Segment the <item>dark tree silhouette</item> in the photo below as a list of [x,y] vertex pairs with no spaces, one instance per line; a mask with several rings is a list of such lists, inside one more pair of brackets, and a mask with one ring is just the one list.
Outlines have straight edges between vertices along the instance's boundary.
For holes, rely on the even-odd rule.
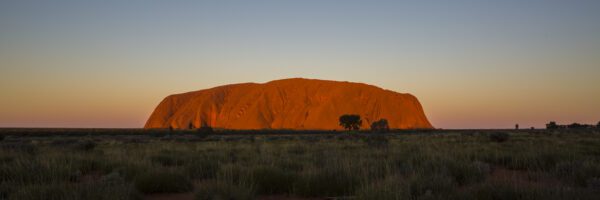
[[519,124],[516,124],[515,127],[516,130],[520,129],[519,128]]
[[198,133],[203,134],[213,134],[214,132],[213,128],[209,126],[203,126],[198,129]]
[[553,121],[549,122],[547,125],[546,123],[546,128],[549,129],[558,129],[558,126],[556,122]]
[[389,125],[387,120],[385,119],[381,119],[377,121],[376,121],[371,124],[371,130],[373,131],[382,132],[389,131]]
[[584,125],[577,123],[573,123],[569,125],[567,125],[567,128],[572,129],[577,129],[586,128],[586,125]]
[[194,129],[194,126],[192,122],[190,122],[188,126],[188,129]]
[[599,121],[596,126],[596,128],[600,128],[600,121]]
[[359,130],[361,125],[362,125],[362,121],[360,117],[360,115],[351,115],[347,114],[339,117],[339,125],[343,127],[348,130]]

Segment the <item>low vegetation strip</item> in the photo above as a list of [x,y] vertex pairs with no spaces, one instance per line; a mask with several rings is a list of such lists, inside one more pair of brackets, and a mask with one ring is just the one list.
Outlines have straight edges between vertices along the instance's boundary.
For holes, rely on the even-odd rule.
[[50,135],[39,136],[8,134],[0,143],[0,199],[141,199],[159,194],[185,193],[196,199],[256,199],[274,197],[304,199],[344,198],[349,199],[600,199],[600,130],[544,130],[516,131],[498,130],[399,132],[386,134],[357,132],[352,134],[341,132],[333,134],[268,134],[262,135],[238,134],[200,134],[174,132],[162,135],[132,135],[122,134],[66,136]]

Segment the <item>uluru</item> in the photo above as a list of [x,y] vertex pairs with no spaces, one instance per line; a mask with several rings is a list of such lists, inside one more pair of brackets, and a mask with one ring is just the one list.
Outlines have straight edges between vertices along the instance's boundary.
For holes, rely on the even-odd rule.
[[382,119],[387,119],[390,129],[428,129],[433,128],[425,115],[421,105],[415,96],[405,93],[400,93],[361,83],[296,78],[271,81],[266,83],[244,83],[227,85],[196,91],[171,95],[163,99],[153,112],[145,124],[145,128],[165,128],[184,129],[206,127],[229,129],[281,129],[304,130],[341,130],[338,120],[340,115],[349,114],[359,114],[363,121],[361,129],[368,129],[372,122]]

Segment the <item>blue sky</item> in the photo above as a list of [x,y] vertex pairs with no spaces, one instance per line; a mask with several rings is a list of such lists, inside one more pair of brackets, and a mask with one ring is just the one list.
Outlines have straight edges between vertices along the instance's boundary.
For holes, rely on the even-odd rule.
[[594,123],[600,120],[600,78],[600,0],[551,1],[280,1],[8,1],[0,1],[0,92],[0,126],[55,127],[141,127],[153,108],[165,95],[239,82],[264,82],[281,78],[298,77],[364,82],[399,92],[411,93],[418,97],[434,126],[442,128],[501,128],[515,125],[542,127],[546,121]]

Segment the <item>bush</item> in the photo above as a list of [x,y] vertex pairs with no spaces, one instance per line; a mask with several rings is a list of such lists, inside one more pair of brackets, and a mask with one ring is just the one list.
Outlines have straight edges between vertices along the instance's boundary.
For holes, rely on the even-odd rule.
[[5,143],[1,144],[1,148],[8,151],[21,152],[26,153],[32,155],[37,153],[38,152],[38,148],[34,145],[30,143],[22,142],[13,142],[9,143]]
[[216,177],[216,175],[219,169],[219,165],[218,161],[204,158],[197,158],[186,164],[184,168],[185,173],[191,177],[195,179],[205,179],[212,178]]
[[193,187],[191,180],[181,174],[169,172],[152,172],[150,173],[145,173],[135,178],[134,182],[135,186],[139,191],[147,194],[150,193],[166,193],[187,192],[192,191]]
[[369,200],[392,199],[410,199],[411,197],[406,183],[401,177],[397,176],[393,176],[385,179],[379,182],[374,183],[361,188],[356,192],[357,199]]
[[354,173],[342,166],[333,166],[320,169],[314,169],[305,173],[300,175],[294,187],[294,193],[303,196],[309,196],[313,197],[320,196],[343,196],[348,195],[355,191],[358,187],[359,181],[359,177]]
[[58,183],[45,185],[37,185],[37,184],[20,187],[15,193],[8,195],[9,199],[30,200],[77,200],[81,199],[92,200],[119,200],[140,199],[140,195],[135,190],[132,186],[122,181],[116,182],[108,182],[101,181],[97,182],[80,184]]
[[389,142],[388,138],[386,136],[382,135],[368,135],[363,138],[363,141],[370,147],[377,147],[375,148],[387,147]]
[[371,130],[375,132],[385,132],[389,131],[389,125],[387,120],[385,119],[381,119],[377,121],[376,121],[371,124]]
[[86,141],[81,141],[76,143],[74,147],[75,150],[86,151],[86,152],[89,151],[93,150],[97,145],[95,142],[88,140],[84,140]]
[[61,162],[53,162],[53,164],[44,163],[36,159],[24,159],[20,158],[13,161],[7,165],[0,165],[0,183],[5,182],[17,182],[21,184],[48,184],[56,182],[64,182],[69,181],[72,177],[73,169],[67,163]]
[[501,132],[490,133],[489,137],[491,141],[501,143],[507,141],[509,138],[510,137],[508,133],[502,132]]
[[247,200],[254,199],[254,194],[253,196],[252,190],[245,187],[237,186],[239,185],[228,184],[224,182],[208,182],[199,186],[195,195],[195,200],[215,200],[219,199],[226,200]]
[[292,190],[296,177],[294,173],[288,172],[278,168],[269,166],[260,166],[255,168],[251,170],[252,178],[256,186],[256,191],[260,194],[282,194],[290,192]]
[[445,166],[449,169],[450,176],[451,174],[459,185],[465,185],[474,183],[478,183],[484,180],[489,173],[491,172],[491,168],[488,164],[480,162],[475,162],[471,163],[467,161],[454,161]]
[[596,182],[592,179],[595,178],[597,180],[600,175],[600,166],[597,162],[591,161],[580,161],[576,162],[570,161],[564,161],[556,164],[554,171],[555,175],[564,181],[575,185],[583,187],[588,186],[594,186]]
[[494,200],[514,199],[531,200],[556,200],[571,199],[588,200],[597,199],[600,197],[600,193],[595,192],[592,190],[586,190],[574,188],[569,188],[553,186],[547,186],[523,185],[515,184],[512,182],[504,182],[495,181],[491,182],[487,182],[483,184],[474,186],[474,187],[464,191],[464,195],[463,199]]
[[418,199],[424,197],[444,197],[453,191],[455,187],[455,183],[453,180],[453,178],[444,174],[436,173],[428,173],[426,174],[422,173],[420,174],[416,174],[409,178],[409,188],[412,199]]
[[149,158],[151,162],[157,163],[163,166],[179,166],[184,164],[185,160],[179,157],[181,156],[174,154],[159,153],[161,154],[150,156]]

